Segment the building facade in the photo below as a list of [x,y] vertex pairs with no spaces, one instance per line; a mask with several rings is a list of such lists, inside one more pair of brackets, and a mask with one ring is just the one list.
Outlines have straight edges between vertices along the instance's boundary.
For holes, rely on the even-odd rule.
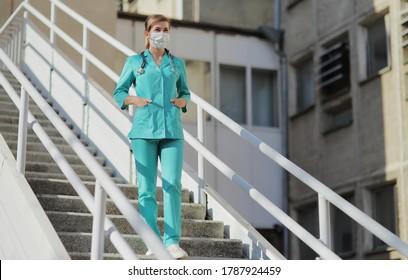
[[[408,103],[406,42],[406,1],[382,1],[378,0],[348,1],[322,0],[287,0],[285,6],[285,50],[289,63],[288,85],[289,91],[289,157],[294,162],[396,234],[404,241],[408,241],[408,152]],[[359,259],[397,259],[401,257],[337,209],[331,206],[332,239],[331,246],[342,258]],[[318,237],[317,195],[305,187],[297,179],[289,177],[289,197],[291,214],[296,217],[301,224]],[[291,238],[291,257],[297,259],[312,259],[317,256],[295,238]]]
[[[283,92],[281,65],[273,44],[258,30],[259,26],[274,26],[274,0],[247,1],[243,0],[137,0],[104,0],[96,7],[93,1],[62,1],[135,51],[143,51],[143,22],[145,14],[162,13],[173,19],[171,49],[173,53],[185,59],[191,90],[280,152],[288,146],[290,160],[331,188],[353,204],[408,242],[408,10],[408,0],[283,0],[281,6],[282,24],[284,31],[284,53],[288,62],[288,143],[284,142],[281,101]],[[288,176],[289,194],[283,189],[284,176],[282,170],[243,142],[232,142],[231,132],[208,116],[206,130],[206,145],[217,155],[281,208],[288,199],[290,213],[301,225],[318,237],[317,195],[292,176]],[[338,210],[331,207],[332,237],[331,247],[344,259],[399,259],[399,255]],[[254,204],[243,203],[245,195],[207,163],[208,182],[230,201],[251,224],[260,229],[272,229],[280,223]],[[98,50],[103,61],[120,73],[125,57],[104,46],[100,41],[91,38],[89,47]],[[317,256],[296,238],[290,237],[290,259],[313,259]],[[0,23],[4,22],[22,0],[0,0]],[[82,30],[71,24],[69,18],[57,15],[57,23],[81,42]],[[196,108],[192,104],[184,118],[185,129],[196,137]],[[56,44],[80,67],[81,59],[65,44],[56,37]],[[95,69],[91,69],[92,77],[110,93],[114,83],[103,84],[106,79]],[[48,1],[33,0],[29,1],[48,15],[50,11]],[[186,146],[186,161],[197,169],[197,156]],[[247,161],[239,161],[238,154],[244,155]]]

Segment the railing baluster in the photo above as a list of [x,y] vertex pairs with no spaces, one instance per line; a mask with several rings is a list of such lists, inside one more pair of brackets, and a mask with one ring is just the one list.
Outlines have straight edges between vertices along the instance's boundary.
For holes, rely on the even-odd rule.
[[[89,92],[89,85],[88,80],[89,76],[88,69],[88,61],[85,54],[83,52],[82,54],[82,73],[84,85],[83,94],[83,100],[82,121],[82,125],[81,134],[83,135],[87,135],[88,133],[88,124],[89,108],[88,104]],[[83,31],[82,46],[83,50],[87,51],[89,46],[89,38],[88,33],[89,35],[88,29],[84,24],[83,27]]]
[[106,200],[107,194],[105,190],[101,186],[98,180],[96,180],[95,185],[95,209],[93,215],[92,243],[91,254],[91,260],[99,260],[103,259],[104,245],[104,224],[106,209]]
[[329,203],[322,194],[318,194],[318,203],[319,225],[319,237],[322,242],[330,249],[331,249],[331,236],[330,209],[330,205]]
[[[198,202],[202,204],[203,203],[205,203],[204,194],[203,187],[204,189],[204,178],[205,174],[204,167],[204,158],[202,154],[198,153],[198,172],[199,182],[198,189],[199,187],[198,196]],[[198,104],[197,106],[197,140],[201,142],[200,143],[204,144],[204,110]]]
[[28,95],[23,86],[21,88],[21,96],[20,109],[19,120],[18,135],[17,158],[17,164],[16,168],[19,173],[24,174],[25,172],[26,155],[27,139],[27,127],[28,109],[29,99]]

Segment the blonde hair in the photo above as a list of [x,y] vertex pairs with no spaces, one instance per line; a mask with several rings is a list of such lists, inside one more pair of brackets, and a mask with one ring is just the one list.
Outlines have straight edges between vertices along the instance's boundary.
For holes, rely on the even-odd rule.
[[[152,14],[154,15],[149,15],[146,19],[144,24],[145,28],[145,32],[150,32],[151,28],[156,24],[159,22],[165,21],[169,23],[169,27],[170,25],[170,21],[166,16],[159,14]],[[150,43],[148,38],[145,37],[145,46],[147,50],[150,46]]]

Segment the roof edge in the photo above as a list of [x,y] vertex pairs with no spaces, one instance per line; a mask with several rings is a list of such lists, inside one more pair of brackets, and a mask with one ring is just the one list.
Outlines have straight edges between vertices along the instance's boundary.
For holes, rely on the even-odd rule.
[[[221,25],[209,23],[198,22],[194,22],[182,20],[175,19],[171,19],[171,25],[175,27],[183,27],[203,30],[206,31],[213,31],[217,33],[233,34],[238,35],[251,36],[258,37],[263,39],[267,39],[263,33],[258,29],[250,29]],[[136,21],[144,22],[148,15],[145,15],[119,11],[117,14],[119,19],[126,19]]]

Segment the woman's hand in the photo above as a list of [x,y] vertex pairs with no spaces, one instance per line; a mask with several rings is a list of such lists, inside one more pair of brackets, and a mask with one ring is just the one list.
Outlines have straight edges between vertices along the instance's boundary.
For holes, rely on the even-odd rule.
[[132,105],[132,104],[136,106],[137,108],[146,106],[148,104],[152,102],[153,101],[147,98],[144,98],[136,96],[128,96],[125,100],[125,105]]
[[175,99],[171,99],[170,101],[176,106],[180,108],[181,108],[185,107],[187,102],[185,98],[177,98]]

